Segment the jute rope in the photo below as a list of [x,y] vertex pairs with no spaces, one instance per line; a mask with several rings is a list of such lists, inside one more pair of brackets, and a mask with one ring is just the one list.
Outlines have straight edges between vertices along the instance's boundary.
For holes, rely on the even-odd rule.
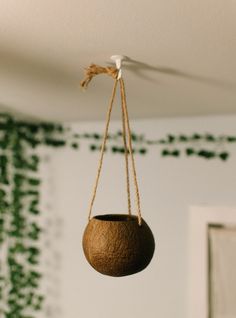
[[102,67],[95,64],[91,64],[88,68],[85,68],[85,76],[84,80],[80,82],[81,87],[86,88],[88,87],[88,85],[94,76],[101,74],[106,74],[111,76],[115,79],[117,79],[118,71],[115,67]]
[[96,195],[98,184],[101,172],[103,161],[105,150],[108,133],[109,126],[111,115],[112,110],[115,97],[116,93],[117,85],[117,81],[116,79],[113,87],[112,94],[112,95],[108,110],[106,118],[106,125],[103,140],[101,148],[101,153],[98,168],[97,174],[95,182],[94,190],[92,196],[91,203],[90,203],[88,219],[89,221],[91,218],[92,210]]
[[118,81],[120,82],[120,87],[122,99],[122,103],[124,108],[125,118],[128,134],[128,139],[129,151],[131,158],[131,162],[133,174],[135,188],[136,194],[136,200],[138,217],[139,225],[141,225],[142,220],[141,215],[141,211],[140,196],[136,170],[135,162],[133,153],[132,142],[131,130],[130,127],[129,118],[127,106],[125,88],[124,81],[122,78]]
[[126,117],[125,110],[125,106],[123,100],[122,93],[120,90],[121,96],[121,101],[122,119],[123,139],[124,147],[125,159],[126,177],[127,198],[128,202],[128,212],[130,216],[131,214],[131,203],[130,186],[129,167],[129,158],[128,156],[130,152],[130,149],[128,149],[127,144],[127,134],[126,129],[127,131],[126,122]]
[[103,67],[92,64],[86,69],[85,68],[86,74],[85,79],[81,83],[82,87],[86,88],[94,76],[101,74],[107,74],[113,77],[115,80],[110,101],[106,117],[106,124],[101,148],[101,152],[94,188],[91,201],[89,208],[89,212],[88,219],[90,221],[93,207],[97,191],[99,180],[101,173],[106,145],[108,134],[109,127],[114,101],[116,95],[117,87],[118,82],[119,82],[121,98],[122,120],[123,138],[125,158],[126,174],[127,195],[128,203],[128,212],[131,216],[131,201],[130,188],[129,165],[129,154],[131,158],[131,166],[133,174],[134,183],[136,198],[137,210],[138,222],[140,226],[142,224],[141,209],[140,200],[140,196],[137,178],[135,163],[132,147],[132,138],[129,120],[124,82],[123,78],[117,79],[118,74],[118,70],[113,67]]

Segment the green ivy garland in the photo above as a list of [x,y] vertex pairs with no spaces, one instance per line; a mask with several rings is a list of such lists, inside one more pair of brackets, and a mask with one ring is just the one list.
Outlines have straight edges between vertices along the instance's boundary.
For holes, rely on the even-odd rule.
[[[39,224],[40,187],[41,183],[39,172],[40,158],[38,147],[43,145],[49,147],[70,147],[77,150],[81,140],[87,139],[91,151],[100,150],[102,135],[97,133],[90,133],[78,134],[60,124],[48,123],[31,123],[15,119],[8,114],[0,114],[0,251],[1,255],[0,260],[0,317],[13,318],[34,318],[36,312],[41,310],[45,295],[40,294],[40,283],[42,275],[39,269],[41,251],[38,243],[43,231]],[[151,146],[159,146],[163,157],[170,156],[179,157],[182,153],[189,157],[198,156],[208,159],[217,158],[225,161],[229,156],[229,151],[213,150],[212,144],[219,148],[236,142],[236,136],[215,136],[211,134],[195,134],[188,136],[182,134],[177,136],[168,134],[165,139],[152,140],[146,139],[144,135],[138,135],[133,132],[132,137],[134,145],[134,152],[144,155]],[[108,136],[110,142],[106,148],[114,153],[125,153],[121,143],[123,134],[119,131]],[[210,151],[208,145],[212,146]]]
[[0,147],[1,151],[0,160],[0,249],[4,252],[4,256],[0,260],[0,316],[8,318],[33,318],[35,312],[41,310],[44,297],[39,291],[41,275],[39,271],[40,255],[40,248],[38,244],[42,230],[39,224],[38,219],[40,212],[39,208],[40,198],[40,180],[38,174],[40,161],[40,157],[37,150],[38,146],[43,145],[57,147],[63,147],[68,143],[64,138],[64,128],[60,125],[44,123],[30,123],[14,120],[11,116],[2,114],[0,116]]
[[[228,144],[236,143],[236,136],[227,136],[225,135],[215,136],[209,133],[201,134],[195,133],[188,135],[181,134],[177,135],[169,134],[164,138],[154,140],[146,139],[144,135],[139,135],[132,132],[132,139],[134,146],[133,151],[138,154],[145,155],[151,146],[159,146],[162,157],[179,157],[182,155],[189,157],[200,157],[206,159],[219,159],[223,161],[227,160],[230,155],[229,151],[224,150]],[[102,134],[94,133],[74,134],[74,137],[78,139],[85,139],[90,140],[89,146],[91,151],[99,151],[101,147],[101,139],[103,138]],[[124,148],[122,145],[122,132],[120,131],[113,134],[109,134],[108,137],[111,142],[107,149],[114,153],[124,153]]]

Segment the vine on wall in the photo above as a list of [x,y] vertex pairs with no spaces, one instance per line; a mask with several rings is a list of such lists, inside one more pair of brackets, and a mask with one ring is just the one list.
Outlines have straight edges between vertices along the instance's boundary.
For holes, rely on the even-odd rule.
[[[40,271],[40,258],[41,252],[39,243],[43,230],[40,225],[39,218],[41,213],[40,208],[40,188],[42,181],[40,177],[40,153],[37,149],[41,146],[58,148],[67,147],[79,149],[81,140],[87,140],[91,151],[100,151],[102,135],[97,133],[91,133],[77,134],[61,125],[50,123],[31,123],[17,120],[6,114],[0,114],[0,317],[13,318],[35,318],[36,313],[41,310],[45,296],[40,293],[40,286],[42,275]],[[169,156],[178,157],[183,154],[189,157],[196,156],[207,159],[218,158],[225,161],[229,156],[229,151],[223,150],[228,144],[236,143],[236,136],[215,136],[211,134],[194,134],[190,136],[182,135],[168,135],[164,138],[156,140],[146,139],[144,135],[138,135],[133,132],[132,136],[134,147],[134,152],[141,155],[145,155],[151,146],[158,146],[163,157]],[[110,135],[107,150],[115,154],[124,152],[121,142],[122,135],[120,131]]]
[[[205,159],[219,159],[223,161],[227,160],[231,153],[227,150],[227,146],[233,143],[236,143],[236,136],[222,135],[218,136],[208,133],[203,134],[195,133],[189,135],[181,134],[177,135],[169,134],[164,138],[158,139],[148,139],[143,135],[132,133],[132,139],[134,146],[133,151],[138,154],[145,155],[150,148],[157,147],[162,157],[178,157],[182,156],[193,157],[199,157]],[[82,140],[89,140],[89,146],[91,151],[99,151],[101,147],[101,141],[103,137],[101,134],[95,133],[85,133],[83,134],[74,134],[74,138]],[[124,153],[124,148],[122,145],[122,132],[118,131],[117,133],[107,135],[110,143],[106,149],[114,153]]]
[[40,272],[40,250],[39,241],[43,230],[38,223],[40,212],[39,206],[40,200],[40,187],[41,181],[39,175],[40,156],[37,149],[40,146],[45,145],[51,147],[62,147],[67,145],[64,134],[64,128],[60,125],[44,123],[29,123],[15,120],[8,115],[0,114],[0,147],[1,151],[0,158],[0,248],[1,252],[0,265],[0,316],[8,318],[34,318],[36,312],[41,310],[43,301],[45,296],[40,293],[40,283],[42,274]]

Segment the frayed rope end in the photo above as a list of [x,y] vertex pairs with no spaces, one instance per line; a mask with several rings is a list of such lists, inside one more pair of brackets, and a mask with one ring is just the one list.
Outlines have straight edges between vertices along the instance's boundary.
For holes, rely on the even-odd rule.
[[80,86],[85,89],[87,88],[90,82],[93,78],[95,76],[101,74],[106,74],[112,77],[117,80],[118,73],[119,71],[117,68],[113,67],[102,67],[95,64],[91,64],[88,68],[85,68],[85,78],[80,82]]

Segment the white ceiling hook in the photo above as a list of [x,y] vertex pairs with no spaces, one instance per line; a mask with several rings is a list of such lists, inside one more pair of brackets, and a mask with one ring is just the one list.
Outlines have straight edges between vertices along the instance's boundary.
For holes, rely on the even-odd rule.
[[114,55],[110,57],[112,58],[111,59],[115,62],[116,66],[117,69],[119,70],[117,78],[119,80],[121,78],[122,74],[121,65],[122,67],[122,62],[125,58],[125,56],[121,55]]

